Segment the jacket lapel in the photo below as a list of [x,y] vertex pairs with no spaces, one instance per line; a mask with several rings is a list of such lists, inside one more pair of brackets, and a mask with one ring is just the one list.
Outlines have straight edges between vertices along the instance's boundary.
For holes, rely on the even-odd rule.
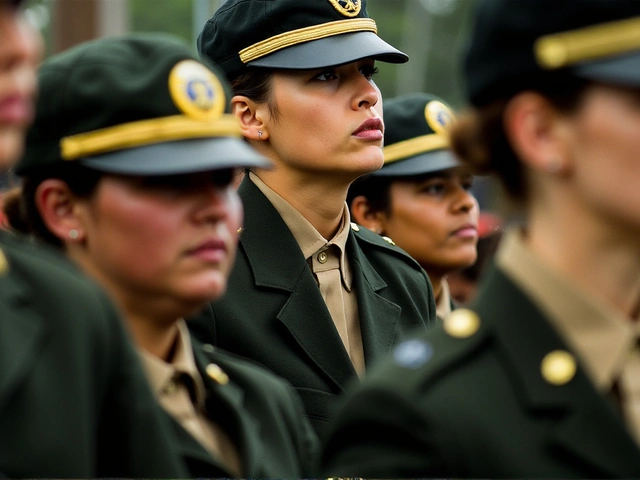
[[[275,209],[262,193],[249,179],[245,178],[239,190],[245,206],[245,226],[242,232],[240,242],[254,275],[255,285],[259,288],[277,289],[288,295],[288,299],[279,313],[278,318],[311,361],[339,388],[344,388],[347,383],[357,375],[333,322],[310,269],[295,239],[282,219]],[[269,237],[272,241],[264,241],[265,237]]]
[[211,363],[205,355],[197,349],[193,349],[198,369],[203,379],[207,393],[206,405],[207,411],[211,417],[229,436],[240,454],[244,478],[265,476],[261,468],[261,464],[264,454],[259,425],[256,421],[246,410],[244,406],[244,392],[237,386],[232,383],[221,385],[209,377],[206,372],[206,366]]
[[47,326],[43,318],[33,311],[31,304],[33,293],[29,285],[21,278],[12,272],[10,264],[8,270],[0,274],[0,411],[3,409],[12,392],[22,383],[37,360],[41,346],[46,336]]
[[351,231],[347,242],[354,278],[354,286],[357,292],[359,313],[362,337],[365,356],[365,363],[370,366],[374,359],[381,358],[389,352],[394,343],[401,312],[401,307],[379,295],[378,292],[388,286],[374,269],[358,245],[354,234]]
[[[473,306],[482,318],[495,320],[495,329],[499,342],[498,347],[505,351],[507,363],[515,369],[515,381],[519,384],[526,410],[537,416],[552,416],[557,419],[548,438],[549,447],[585,470],[585,474],[592,474],[595,468],[602,477],[638,477],[640,473],[640,452],[612,405],[595,388],[580,365],[574,378],[564,385],[554,386],[545,381],[540,372],[541,362],[545,355],[554,350],[570,350],[547,322],[544,316],[522,291],[499,270],[495,269],[489,275],[478,304]],[[512,312],[519,312],[515,319]]]

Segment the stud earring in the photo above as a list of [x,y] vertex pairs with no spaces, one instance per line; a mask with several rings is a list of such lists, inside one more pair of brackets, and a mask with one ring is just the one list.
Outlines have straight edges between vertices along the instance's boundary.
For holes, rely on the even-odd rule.
[[262,138],[263,132],[260,130],[258,130],[259,139],[261,140]]
[[79,233],[77,229],[71,229],[70,231],[69,229],[68,235],[70,239],[76,239],[79,237]]

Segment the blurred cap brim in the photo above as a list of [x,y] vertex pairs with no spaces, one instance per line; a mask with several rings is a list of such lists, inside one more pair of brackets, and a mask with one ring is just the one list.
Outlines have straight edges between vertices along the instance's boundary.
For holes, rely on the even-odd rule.
[[408,176],[425,174],[439,171],[461,166],[462,164],[453,154],[450,150],[437,150],[418,155],[407,159],[394,162],[384,166],[379,170],[370,174],[374,176]]
[[615,57],[576,65],[572,67],[572,71],[579,77],[591,80],[623,86],[634,87],[640,87],[640,52],[633,52],[635,53]]
[[380,61],[390,63],[404,63],[408,61],[408,55],[394,48],[372,32],[352,32],[314,40],[286,48],[246,64],[252,67],[260,67],[290,69],[313,69],[344,64],[366,58],[373,58]]
[[259,154],[242,140],[238,138],[218,138],[192,139],[169,142],[122,150],[97,156],[84,158],[78,161],[83,165],[102,172],[127,175],[176,175],[232,168],[247,168],[252,167],[267,168],[271,167],[271,162]]

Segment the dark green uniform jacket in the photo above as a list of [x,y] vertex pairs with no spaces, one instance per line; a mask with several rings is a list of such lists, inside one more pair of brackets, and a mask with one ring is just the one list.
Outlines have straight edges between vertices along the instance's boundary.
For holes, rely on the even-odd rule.
[[170,423],[154,399],[135,352],[117,315],[103,293],[87,279],[80,277],[66,261],[0,231],[0,250],[7,261],[7,269],[0,265],[0,476],[65,478],[78,477],[182,477],[186,472],[173,445]]
[[[202,340],[232,352],[255,360],[289,381],[298,391],[313,426],[321,437],[328,423],[336,400],[349,382],[357,376],[317,285],[316,281],[294,237],[272,204],[249,179],[245,178],[239,190],[245,209],[245,221],[236,262],[225,297],[213,304],[214,318],[201,317],[189,323],[195,335]],[[353,286],[357,294],[365,361],[368,365],[391,349],[408,330],[417,327],[426,328],[435,318],[435,305],[430,282],[421,267],[405,253],[363,227],[358,232],[351,230],[346,246],[353,273]]]
[[[248,478],[282,477],[300,478],[313,476],[318,448],[317,439],[309,423],[304,417],[301,402],[290,385],[270,372],[248,361],[194,340],[193,346],[197,367],[203,379],[207,393],[206,407],[211,419],[225,431],[235,445],[241,458],[243,477]],[[174,424],[182,453],[192,477],[219,478],[231,476],[222,463],[213,458],[175,419]],[[219,384],[207,375],[206,366],[212,363],[218,365],[229,378],[228,384]]]
[[478,331],[467,338],[453,338],[440,327],[397,348],[391,358],[351,397],[341,411],[324,452],[323,471],[329,475],[374,477],[575,478],[640,477],[640,451],[623,424],[613,403],[599,394],[579,364],[575,375],[566,383],[557,386],[547,382],[541,373],[541,361],[550,351],[569,350],[529,298],[499,270],[493,270],[472,309],[479,314],[481,323]]

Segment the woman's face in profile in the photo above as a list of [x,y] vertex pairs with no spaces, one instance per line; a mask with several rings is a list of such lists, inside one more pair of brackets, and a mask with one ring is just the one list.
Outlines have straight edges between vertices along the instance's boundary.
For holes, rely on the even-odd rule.
[[196,313],[208,301],[220,297],[225,291],[228,277],[235,258],[238,231],[242,222],[242,205],[233,184],[234,169],[179,175],[140,177],[107,175],[101,179],[97,189],[90,199],[81,201],[76,211],[82,222],[84,241],[83,266],[109,290],[118,292],[120,298],[128,298],[131,305],[149,303],[171,306],[170,310],[184,316]]
[[575,189],[589,211],[611,227],[618,226],[640,232],[640,156],[640,89],[632,89],[596,84],[587,88],[579,108],[566,119],[566,133],[568,153],[571,157]]
[[11,166],[22,153],[25,133],[33,117],[33,100],[36,89],[36,68],[41,56],[42,45],[39,36],[23,19],[19,9],[20,2],[15,0],[0,0],[0,169],[5,169]]

